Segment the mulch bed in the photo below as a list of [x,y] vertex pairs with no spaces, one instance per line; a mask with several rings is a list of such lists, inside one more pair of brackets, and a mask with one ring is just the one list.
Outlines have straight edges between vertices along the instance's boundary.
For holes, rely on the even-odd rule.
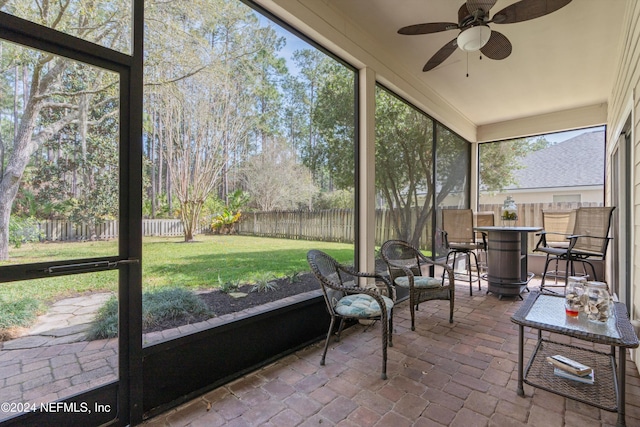
[[198,295],[217,316],[239,311],[301,293],[310,291],[320,289],[320,285],[314,275],[310,273],[306,273],[297,276],[292,282],[289,278],[283,278],[271,281],[277,283],[277,290],[257,291],[252,292],[253,285],[246,285],[240,286],[237,292],[242,292],[248,295],[241,298],[233,298],[228,294],[218,290],[200,294]]
[[[216,290],[197,294],[200,299],[207,305],[214,316],[219,316],[240,311],[284,298],[290,296],[314,290],[320,289],[319,283],[312,273],[304,273],[296,276],[293,280],[290,278],[282,278],[271,281],[276,283],[278,289],[258,292],[252,292],[253,285],[243,285],[233,292],[242,292],[248,295],[241,298],[233,298],[229,294]],[[145,328],[144,333],[173,328],[187,324],[195,323],[207,320],[211,316],[191,316],[188,318],[183,318],[166,321],[149,328]]]

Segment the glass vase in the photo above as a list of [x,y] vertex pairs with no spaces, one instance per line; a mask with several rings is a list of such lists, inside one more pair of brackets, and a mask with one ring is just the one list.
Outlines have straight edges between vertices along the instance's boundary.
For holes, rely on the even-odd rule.
[[588,281],[586,287],[586,292],[587,298],[583,310],[587,316],[588,320],[596,322],[606,322],[610,316],[612,311],[612,303],[607,284],[603,282]]
[[517,206],[511,195],[507,197],[505,200],[501,209],[501,217],[503,224],[507,226],[514,225],[518,218],[517,211]]
[[584,301],[583,297],[585,292],[586,278],[577,276],[570,276],[567,281],[565,292],[565,311],[568,316],[577,317],[584,304]]

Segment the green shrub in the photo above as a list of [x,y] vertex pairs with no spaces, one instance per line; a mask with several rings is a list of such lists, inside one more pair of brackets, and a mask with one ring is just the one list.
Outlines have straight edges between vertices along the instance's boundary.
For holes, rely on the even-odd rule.
[[38,301],[32,298],[23,298],[19,300],[10,302],[0,301],[0,329],[5,329],[13,327],[26,327],[34,323],[37,317],[40,307]]
[[87,333],[87,339],[92,340],[117,337],[118,333],[118,299],[113,295],[98,311],[95,319]]
[[[212,315],[207,306],[192,292],[182,288],[167,288],[159,290],[142,293],[142,322],[143,330],[152,327],[160,325],[164,322],[183,319],[192,320],[204,315],[208,316]],[[90,340],[116,337],[118,333],[118,303],[115,295],[100,309],[87,335]]]

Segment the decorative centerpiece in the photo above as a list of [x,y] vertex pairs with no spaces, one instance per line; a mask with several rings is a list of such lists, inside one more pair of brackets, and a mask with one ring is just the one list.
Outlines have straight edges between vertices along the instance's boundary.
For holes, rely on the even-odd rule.
[[501,217],[503,224],[509,226],[514,225],[518,218],[517,211],[517,206],[511,195],[506,197],[501,210]]

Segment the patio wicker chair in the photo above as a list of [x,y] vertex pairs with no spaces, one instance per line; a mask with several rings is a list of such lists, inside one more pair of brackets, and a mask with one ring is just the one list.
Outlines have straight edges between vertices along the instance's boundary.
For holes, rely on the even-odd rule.
[[[466,269],[466,274],[455,274],[455,280],[468,281],[470,296],[472,296],[473,283],[478,281],[478,290],[481,290],[480,277],[480,269],[476,252],[478,250],[486,250],[486,240],[476,241],[476,236],[473,230],[473,213],[471,209],[442,209],[442,219],[443,241],[447,251],[446,263],[450,265],[455,272],[457,257],[460,254],[467,256]],[[471,262],[475,263],[476,275],[472,274]]]
[[[405,241],[399,240],[388,240],[381,246],[381,256],[387,265],[390,279],[398,287],[409,289],[409,300],[411,319],[411,329],[415,331],[415,312],[421,302],[432,300],[450,300],[449,323],[453,323],[453,315],[455,295],[455,286],[453,270],[447,265],[428,258],[417,249]],[[431,270],[431,276],[423,276],[423,267],[432,269],[437,266],[442,267],[447,277],[437,278],[433,276],[435,272]]]
[[582,262],[586,274],[586,265],[591,266],[592,280],[598,280],[594,266],[591,261],[605,259],[610,238],[608,237],[611,221],[612,213],[615,207],[580,207],[575,212],[575,221],[572,233],[565,236],[568,243],[565,247],[560,247],[551,239],[547,239],[547,235],[560,233],[548,233],[546,228],[542,233],[534,251],[546,253],[546,258],[544,270],[541,282],[541,290],[544,291],[546,287],[553,287],[545,283],[547,276],[552,274],[547,269],[551,261],[565,261],[564,284],[558,286],[566,286],[568,276],[575,274],[575,262]]
[[[335,339],[339,341],[344,325],[345,319],[368,320],[381,320],[382,338],[382,379],[387,379],[386,371],[387,361],[387,346],[392,346],[393,318],[393,311],[394,303],[392,299],[393,289],[388,279],[382,275],[359,272],[339,263],[333,258],[325,253],[318,250],[310,250],[307,255],[308,262],[313,272],[320,283],[331,320],[320,364],[324,365],[330,339],[333,334],[336,319],[341,319]],[[377,287],[365,288],[359,286],[358,278],[375,278],[377,282],[382,282],[389,297],[381,295]]]

